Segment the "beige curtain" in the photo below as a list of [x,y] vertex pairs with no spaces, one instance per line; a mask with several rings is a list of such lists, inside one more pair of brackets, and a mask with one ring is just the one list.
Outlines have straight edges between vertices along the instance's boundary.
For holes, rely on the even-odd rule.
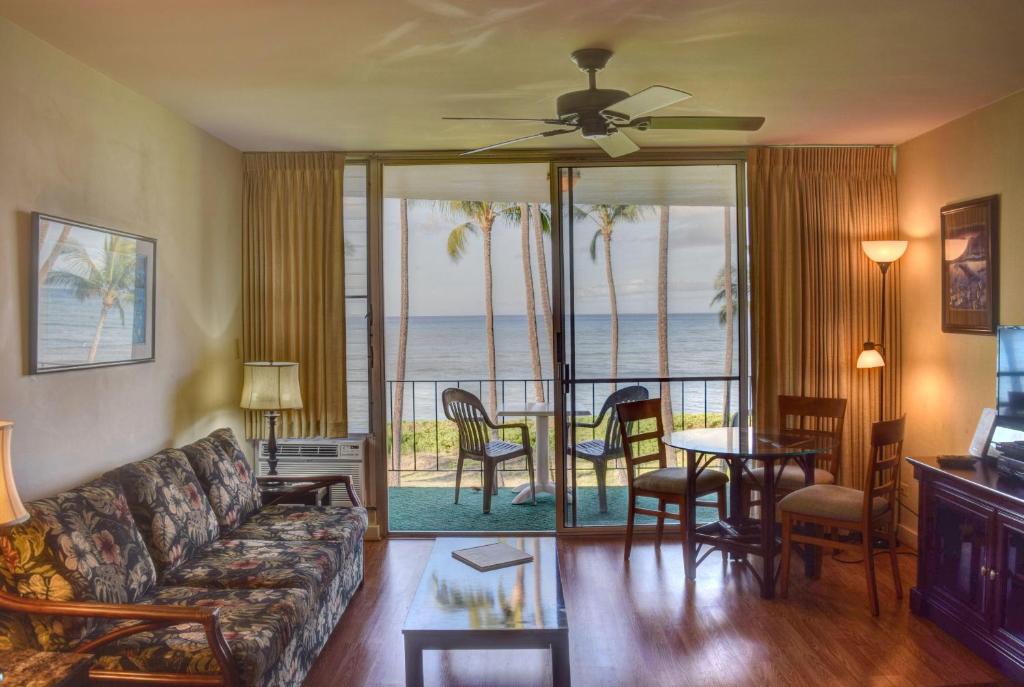
[[859,370],[854,366],[864,341],[878,341],[881,276],[879,268],[864,255],[860,241],[898,238],[896,188],[891,148],[752,148],[748,167],[751,232],[751,302],[755,422],[768,428],[777,424],[777,396],[784,393],[847,398],[848,403],[840,470],[840,483],[858,487],[863,483],[868,460],[870,423],[878,419],[879,383],[884,373],[885,416],[891,417],[901,413],[900,389],[899,264],[892,265],[887,276],[884,369]]
[[[337,153],[252,153],[243,155],[243,353],[246,360],[298,361],[303,409],[283,412],[278,431],[283,437],[346,436],[347,428],[345,373],[344,245],[342,226],[343,156]],[[263,437],[267,429],[261,413],[246,413],[246,433],[251,437]]]

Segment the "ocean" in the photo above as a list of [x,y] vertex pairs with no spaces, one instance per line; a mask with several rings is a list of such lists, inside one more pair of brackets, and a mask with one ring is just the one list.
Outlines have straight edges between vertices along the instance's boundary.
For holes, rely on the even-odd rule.
[[[438,405],[441,390],[461,380],[463,387],[487,395],[487,384],[478,381],[487,377],[485,318],[481,316],[410,317],[405,379],[406,387],[403,416],[406,420],[444,418]],[[719,376],[724,374],[725,328],[713,314],[673,314],[669,316],[669,376]],[[522,381],[534,378],[528,343],[526,316],[495,316],[497,379],[510,380],[499,386],[499,401],[516,402],[533,399],[533,385]],[[657,317],[653,314],[625,314],[619,319],[619,376],[626,384],[631,377],[658,377]],[[606,315],[576,315],[576,354],[577,378],[601,378],[610,376],[610,318]],[[722,412],[724,382],[707,382],[706,391],[704,382],[673,383],[674,411],[698,412]],[[392,396],[400,320],[389,316],[385,323],[388,395]],[[612,386],[586,384],[577,390],[578,403],[585,409],[599,408]],[[542,378],[552,379],[551,356],[542,319],[538,317],[538,333],[541,343]],[[738,332],[734,339],[733,373],[738,374]],[[736,382],[732,382],[732,407],[737,403]],[[661,393],[656,385],[649,385],[653,397]],[[414,410],[411,381],[416,381]]]

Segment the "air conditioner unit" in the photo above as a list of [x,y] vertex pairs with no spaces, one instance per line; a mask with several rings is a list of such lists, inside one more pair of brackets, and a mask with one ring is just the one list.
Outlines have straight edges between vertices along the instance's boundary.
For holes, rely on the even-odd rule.
[[[365,437],[322,439],[278,439],[277,472],[281,476],[298,475],[347,475],[351,476],[354,492],[365,502],[363,488]],[[269,455],[267,442],[260,440],[257,449],[259,475],[269,474]],[[344,485],[336,484],[331,487],[331,505],[352,506]]]

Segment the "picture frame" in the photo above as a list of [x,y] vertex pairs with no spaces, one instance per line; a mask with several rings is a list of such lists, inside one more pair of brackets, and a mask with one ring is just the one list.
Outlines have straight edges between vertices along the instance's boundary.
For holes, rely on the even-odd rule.
[[155,343],[157,248],[155,239],[87,223],[35,212],[32,216],[30,282],[29,373],[36,374],[151,362],[155,360]]
[[998,253],[999,196],[995,195],[953,204],[941,208],[941,265],[942,331],[949,333],[995,334],[998,323],[999,258]]

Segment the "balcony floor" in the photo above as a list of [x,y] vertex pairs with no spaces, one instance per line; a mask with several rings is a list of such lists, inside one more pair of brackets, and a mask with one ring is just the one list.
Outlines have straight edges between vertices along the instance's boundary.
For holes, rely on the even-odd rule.
[[[482,514],[482,491],[477,487],[463,487],[460,493],[460,504],[454,504],[454,486],[407,486],[389,488],[389,529],[393,532],[426,531],[430,532],[459,531],[553,531],[555,527],[555,502],[553,494],[541,494],[535,506],[529,502],[513,506],[512,501],[517,493],[511,488],[501,488],[496,496],[492,497],[491,513]],[[597,487],[578,487],[577,521],[578,525],[624,525],[627,508],[627,489],[623,486],[608,486],[608,513],[600,513]],[[714,519],[714,508],[699,507],[697,520],[708,521]],[[636,523],[653,523],[655,519],[648,516],[639,516]],[[640,503],[647,507],[656,507],[656,503],[643,504],[647,499],[642,498]]]

